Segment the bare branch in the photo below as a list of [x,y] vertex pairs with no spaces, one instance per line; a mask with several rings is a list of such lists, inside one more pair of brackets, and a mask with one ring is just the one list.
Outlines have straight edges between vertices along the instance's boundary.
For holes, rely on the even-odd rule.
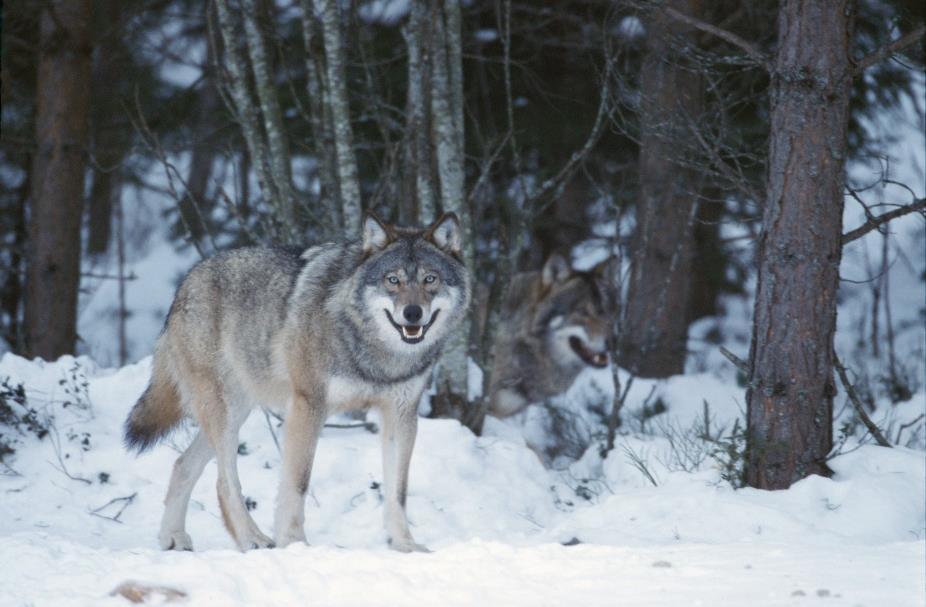
[[739,370],[748,375],[750,371],[748,363],[738,357],[726,348],[722,346],[719,349],[720,353],[732,363]]
[[[131,505],[137,496],[137,492],[127,496],[113,498],[105,504],[89,512],[91,515],[121,523],[120,517],[130,504]],[[113,516],[110,516],[100,513],[108,507],[117,503],[123,504]]]
[[767,71],[771,73],[773,69],[772,65],[768,57],[752,44],[734,33],[728,31],[681,12],[671,7],[662,7],[661,10],[670,17],[697,29],[713,35],[743,50],[746,54]]
[[843,246],[860,238],[872,231],[878,229],[883,225],[895,219],[914,212],[920,212],[926,214],[926,198],[921,198],[909,204],[883,214],[877,217],[872,217],[863,225],[849,232],[843,234],[842,239]]
[[914,44],[920,40],[926,32],[926,25],[922,24],[910,32],[883,46],[872,53],[862,58],[856,62],[854,73],[856,75],[863,73],[866,69],[886,59],[895,53],[900,51]]
[[[594,124],[591,131],[582,148],[574,152],[569,159],[556,175],[544,181],[536,193],[531,196],[529,202],[539,201],[551,194],[556,195],[597,143],[603,133],[606,120],[610,114],[610,87],[609,83],[611,71],[610,60],[606,64],[606,69],[603,80],[598,110]],[[543,205],[534,211],[538,215],[543,209]]]
[[885,447],[891,448],[892,446],[887,440],[876,425],[867,414],[861,401],[857,393],[847,377],[847,373],[845,369],[834,350],[833,355],[834,366],[853,406],[863,423],[879,445]]

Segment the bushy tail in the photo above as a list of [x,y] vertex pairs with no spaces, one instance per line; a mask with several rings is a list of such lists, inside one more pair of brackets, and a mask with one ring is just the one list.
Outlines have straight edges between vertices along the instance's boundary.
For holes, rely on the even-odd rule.
[[127,449],[141,453],[153,446],[183,420],[183,415],[178,390],[168,375],[157,363],[157,354],[150,384],[132,409],[124,425],[124,442]]

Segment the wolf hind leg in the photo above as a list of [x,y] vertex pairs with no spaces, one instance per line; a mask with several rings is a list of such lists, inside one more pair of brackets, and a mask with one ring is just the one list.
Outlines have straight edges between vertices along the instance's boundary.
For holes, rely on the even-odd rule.
[[384,475],[384,524],[390,548],[400,552],[430,552],[426,547],[415,542],[409,529],[406,512],[406,502],[410,461],[416,437],[418,419],[416,406],[412,403],[403,403],[398,405],[390,404],[382,407],[383,421],[383,430],[382,439]]
[[295,542],[306,542],[304,527],[305,496],[309,485],[316,447],[325,422],[326,414],[324,407],[317,406],[319,399],[303,395],[295,395],[284,425],[285,434],[283,446],[283,459],[280,483],[275,514],[275,532],[274,537],[278,546],[283,547]]
[[185,530],[186,515],[191,494],[206,465],[212,458],[214,453],[204,432],[200,430],[187,448],[175,462],[165,501],[165,508],[160,527],[159,538],[160,547],[165,550],[193,550],[192,540]]
[[202,429],[215,453],[217,465],[217,491],[219,504],[225,526],[235,541],[239,549],[243,551],[260,548],[269,548],[274,546],[272,540],[262,533],[249,514],[243,497],[237,469],[238,443],[238,431],[250,412],[250,408],[244,405],[229,407],[221,395],[220,387],[213,382],[193,392],[199,404],[199,421]]

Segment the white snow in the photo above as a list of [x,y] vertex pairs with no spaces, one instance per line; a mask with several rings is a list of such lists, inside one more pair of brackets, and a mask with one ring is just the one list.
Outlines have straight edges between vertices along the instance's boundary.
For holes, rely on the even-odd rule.
[[[386,550],[379,485],[382,481],[379,437],[361,430],[326,429],[317,455],[306,511],[306,533],[312,545],[239,554],[223,528],[214,491],[215,469],[211,463],[195,491],[187,526],[198,552],[180,554],[157,551],[156,533],[171,465],[190,435],[188,428],[137,459],[124,453],[120,441],[121,423],[148,380],[150,359],[117,370],[98,368],[90,359],[65,357],[55,363],[32,362],[7,353],[0,361],[0,377],[26,384],[30,405],[55,418],[56,433],[42,440],[23,436],[9,473],[0,477],[0,605],[118,605],[126,602],[106,594],[123,581],[134,580],[181,589],[190,605],[625,605],[814,605],[825,595],[827,605],[922,605],[926,597],[924,567],[926,467],[922,450],[881,448],[850,441],[832,463],[834,478],[811,477],[780,493],[730,488],[709,456],[687,472],[679,468],[667,437],[637,431],[619,436],[618,448],[602,461],[596,441],[581,459],[558,471],[543,467],[515,424],[489,419],[484,437],[476,438],[455,421],[422,419],[412,464],[408,509],[416,539],[436,551],[432,554],[402,555]],[[658,382],[635,381],[628,397],[625,419],[631,420],[652,391],[667,403],[663,421],[683,427],[700,419],[706,399],[717,428],[738,415],[742,391],[706,373]],[[255,413],[242,429],[239,465],[245,494],[256,501],[255,521],[269,532],[280,459],[263,414]],[[88,378],[88,401],[62,408],[72,382],[59,383],[75,365]],[[117,522],[91,513],[113,499],[136,494]],[[581,377],[569,394],[578,394],[607,377],[607,370]],[[115,502],[96,513],[113,518],[123,503]],[[641,458],[657,485],[639,470],[631,453]],[[909,411],[922,409],[922,391]]]

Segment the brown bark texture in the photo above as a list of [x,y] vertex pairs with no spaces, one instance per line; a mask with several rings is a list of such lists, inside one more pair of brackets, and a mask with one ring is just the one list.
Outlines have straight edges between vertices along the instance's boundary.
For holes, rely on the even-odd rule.
[[852,0],[829,0],[825,2],[786,0],[780,6],[778,24],[778,50],[772,75],[770,147],[766,204],[758,252],[758,274],[747,398],[748,436],[746,483],[757,488],[782,489],[811,474],[828,474],[825,459],[832,446],[833,356],[843,205],[844,168],[851,78],[850,37]]
[[29,231],[29,252],[25,304],[25,344],[28,355],[51,359],[75,350],[81,243],[80,231],[87,141],[91,67],[91,47],[89,33],[91,0],[53,0],[44,4],[41,20],[41,43],[37,85],[36,143]]
[[[702,107],[702,83],[696,73],[680,64],[679,39],[694,37],[692,28],[657,11],[653,11],[648,18],[647,50],[641,73],[640,191],[637,209],[637,216],[620,364],[636,375],[643,377],[665,377],[683,372],[685,364],[694,218],[697,202],[697,178],[691,170],[679,165],[676,160],[690,135],[690,125],[696,123]],[[686,14],[698,17],[702,9],[700,0],[671,0],[666,4]]]

